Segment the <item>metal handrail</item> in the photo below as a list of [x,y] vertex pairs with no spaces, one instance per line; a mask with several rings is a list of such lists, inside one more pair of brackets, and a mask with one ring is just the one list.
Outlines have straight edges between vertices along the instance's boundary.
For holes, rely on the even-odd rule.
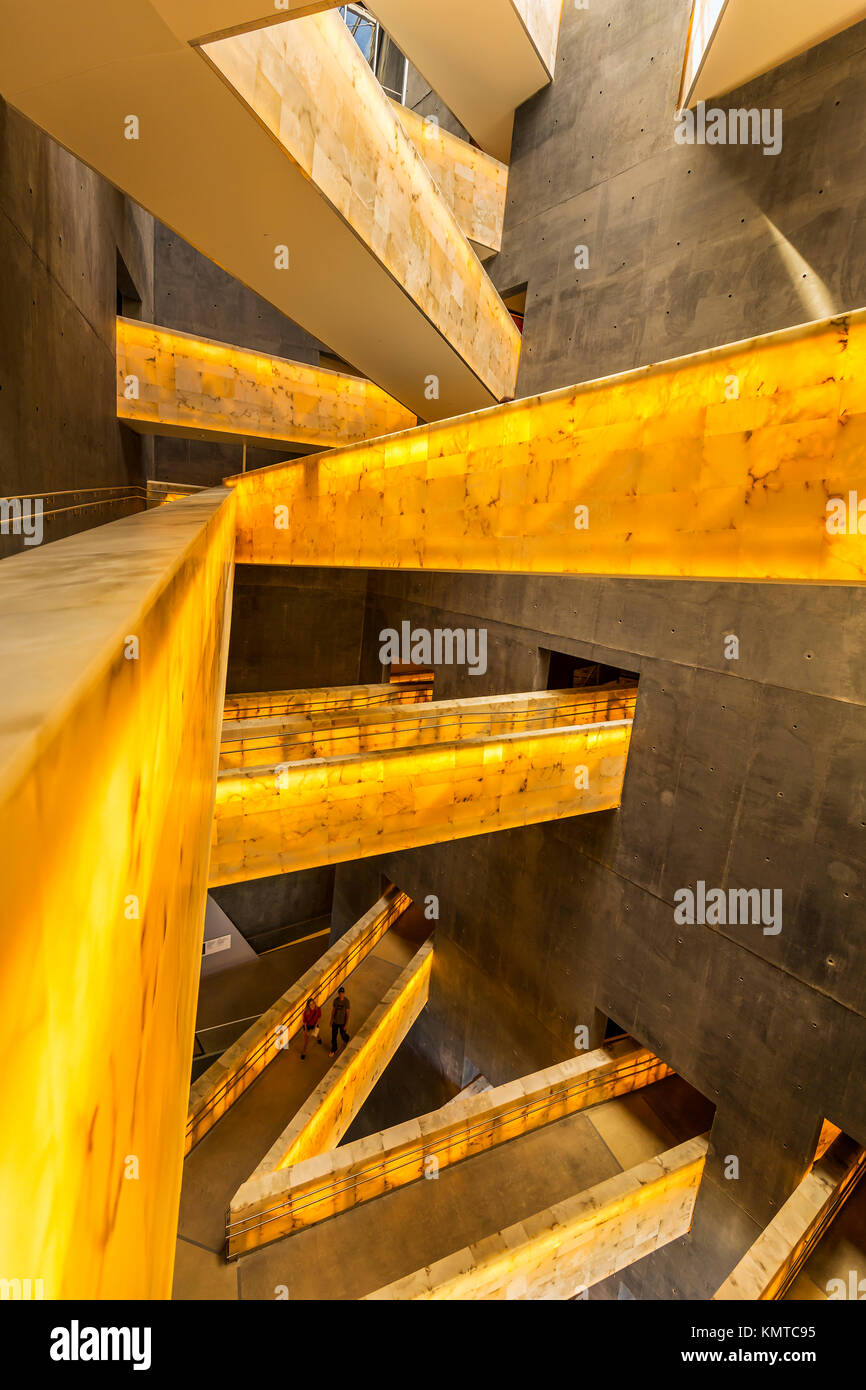
[[[580,1093],[587,1093],[613,1081],[634,1079],[647,1074],[660,1064],[660,1059],[653,1057],[625,1069],[596,1076],[578,1078],[549,1095],[538,1100],[528,1100],[473,1124],[469,1123],[456,1130],[450,1129],[439,1138],[406,1151],[388,1170],[390,1174],[448,1148],[457,1140],[469,1142],[478,1131],[494,1133],[496,1129],[503,1127],[515,1116],[528,1117]],[[336,1197],[350,1190],[356,1190],[365,1180],[382,1174],[382,1160],[339,1179],[296,1194],[289,1193],[274,1206],[235,1221],[226,1220],[227,1239],[272,1222],[289,1212],[302,1211],[322,1195],[332,1194]]]
[[[303,717],[307,714],[318,714],[339,713],[376,708],[390,704],[403,706],[428,702],[414,702],[408,699],[399,700],[399,690],[415,693],[419,691],[433,691],[433,680],[420,681],[391,686],[394,696],[394,700],[371,699],[365,702],[357,701],[348,705],[343,705],[326,700],[319,703],[310,703],[301,707],[286,703],[279,705],[265,706],[265,714],[232,713],[226,714],[224,705],[223,724],[238,722],[243,719]],[[230,696],[229,700],[244,698],[239,696]]]
[[[358,701],[352,705],[343,705],[326,698],[319,702],[300,706],[285,702],[280,706],[286,710],[285,716],[275,712],[274,719],[291,716],[294,711],[300,719],[304,713],[340,713],[344,710],[361,709],[375,709],[379,705],[389,705],[385,699],[369,699],[366,703]],[[263,706],[273,695],[296,695],[298,691],[250,691],[249,694],[227,695],[222,710],[222,721],[231,724],[241,719],[257,719],[256,714],[237,714],[233,708],[228,715],[225,710],[232,701],[256,700]],[[372,681],[371,687],[398,694],[403,689],[414,692],[420,689],[432,689],[432,676],[419,676],[399,681]],[[339,691],[343,689],[368,689],[359,685],[333,685],[319,688]],[[412,702],[395,699],[394,703],[405,705]],[[276,709],[273,704],[267,709]]]
[[[494,714],[466,714],[451,716],[420,716],[416,719],[407,717],[405,722],[411,726],[406,733],[422,732],[429,728],[446,729],[453,727],[464,728],[480,724],[507,723],[525,725],[539,721],[549,724],[551,728],[582,727],[557,722],[582,713],[596,714],[595,703],[532,712],[522,711],[505,711]],[[231,739],[221,741],[220,755],[239,751],[262,752],[279,748],[288,743],[304,741],[314,743],[320,739],[335,743],[383,733],[397,734],[404,731],[389,726],[383,719],[379,728],[375,724],[365,725],[362,729],[357,725],[344,732],[326,729],[290,730],[282,739],[257,742],[255,736],[245,738],[236,736]],[[633,715],[637,700],[627,698],[619,702]],[[619,722],[623,719],[597,720],[599,724]]]
[[816,1224],[773,1297],[772,1301],[781,1301],[814,1252],[829,1227],[837,1217],[842,1206],[847,1202],[856,1186],[866,1171],[866,1149],[861,1149],[859,1154],[854,1160],[831,1195],[826,1209]]
[[[401,893],[389,906],[352,945],[345,955],[330,968],[315,987],[314,993],[326,992],[354,955],[360,955],[363,947],[371,936],[379,931],[382,936],[411,905],[411,898]],[[272,1043],[271,1030],[267,1034],[239,1068],[223,1081],[219,1088],[210,1095],[205,1103],[188,1117],[186,1125],[187,1136],[193,1131],[200,1121],[216,1107],[228,1091],[237,1085],[254,1067]],[[285,1017],[282,1026],[292,1028],[300,1022],[307,1001],[303,998]],[[380,931],[384,923],[384,931]]]
[[[456,711],[443,714],[417,706],[423,713],[414,714],[412,705],[400,707],[400,713],[363,725],[363,733],[398,733],[391,723],[405,723],[415,727],[449,728],[453,723],[460,727],[464,724],[523,723],[582,713],[595,714],[600,701],[588,701],[569,705],[555,705],[536,710],[522,709],[483,710],[477,713]],[[335,710],[342,722],[326,728],[289,728],[285,738],[257,745],[256,735],[233,734],[220,740],[220,751],[224,752],[245,745],[251,748],[277,748],[278,744],[292,738],[341,737],[338,731],[348,727],[350,737],[360,729],[360,724],[347,713]],[[608,702],[637,708],[637,694],[630,693]],[[303,720],[303,713],[296,720]]]

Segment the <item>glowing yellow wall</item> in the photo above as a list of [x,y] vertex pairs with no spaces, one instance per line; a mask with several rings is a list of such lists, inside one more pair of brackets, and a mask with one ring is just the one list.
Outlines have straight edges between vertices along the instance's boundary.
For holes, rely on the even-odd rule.
[[615,690],[542,692],[451,701],[428,702],[417,708],[385,705],[360,712],[350,711],[271,719],[247,719],[224,727],[220,755],[220,769],[253,768],[312,758],[346,757],[368,751],[417,747],[469,738],[486,738],[531,730],[633,719],[636,701],[636,685]]
[[3,929],[0,935],[0,1047],[7,1061],[0,1093],[0,1277],[40,1277],[48,1298],[146,1298],[170,1296],[204,913],[207,867],[230,612],[234,523],[232,495],[219,488],[55,543],[0,563],[0,639],[5,659],[0,714],[0,880],[3,886]]
[[276,1173],[261,1173],[248,1181],[231,1202],[228,1251],[234,1256],[424,1177],[433,1159],[439,1170],[570,1114],[650,1085],[672,1073],[667,1065],[629,1040],[617,1043],[477,1095],[456,1099],[443,1108],[381,1132],[372,1146],[368,1138],[332,1149],[314,1161],[301,1161]]
[[[254,693],[228,696],[225,701],[224,722],[232,726],[249,719],[291,717],[308,713],[318,715],[334,710],[356,709],[395,703],[411,704],[426,701],[429,697],[431,687],[429,682],[419,678],[418,683],[368,685]],[[228,734],[236,732],[233,727],[224,731]]]
[[247,562],[390,568],[862,582],[866,568],[866,536],[827,533],[827,496],[866,498],[866,310],[849,316],[429,426],[377,444],[354,447],[230,480],[239,494],[239,558]]
[[433,944],[429,940],[420,948],[357,1033],[353,1035],[318,1086],[278,1138],[256,1169],[253,1179],[323,1153],[337,1145],[374,1087],[427,1001],[432,963]]
[[509,167],[439,126],[434,120],[420,116],[410,108],[394,101],[397,116],[436,182],[442,195],[467,238],[485,250],[493,252],[501,249]]
[[313,995],[321,1005],[343,983],[410,904],[409,897],[392,888],[327,951],[257,1020],[198,1079],[190,1089],[186,1133],[186,1152],[190,1151],[288,1044],[300,1027],[306,1001]]
[[367,1296],[373,1300],[509,1300],[568,1299],[687,1233],[706,1157],[707,1139],[699,1138],[684,1143],[563,1202]]
[[[455,217],[339,15],[325,13],[208,44],[201,50],[294,162],[347,223],[497,400],[514,395],[520,346],[519,333]],[[371,324],[376,318],[376,302],[370,301]]]
[[417,418],[371,382],[360,378],[253,352],[133,320],[117,319],[117,417],[142,432],[216,439],[240,438],[267,446],[294,445],[329,447],[382,436],[414,426]]
[[[281,770],[259,768],[219,774],[211,865],[211,885],[236,882],[615,807],[619,805],[632,724],[626,722],[418,748],[288,764]],[[576,787],[576,768],[587,769],[580,777],[581,786]]]

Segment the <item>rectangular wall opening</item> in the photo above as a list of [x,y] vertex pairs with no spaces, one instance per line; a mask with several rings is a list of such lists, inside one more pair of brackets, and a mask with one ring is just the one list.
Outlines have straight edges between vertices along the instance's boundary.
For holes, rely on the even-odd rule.
[[547,664],[546,690],[597,688],[626,684],[638,685],[639,673],[603,663],[552,650],[541,649],[543,673],[545,660]]

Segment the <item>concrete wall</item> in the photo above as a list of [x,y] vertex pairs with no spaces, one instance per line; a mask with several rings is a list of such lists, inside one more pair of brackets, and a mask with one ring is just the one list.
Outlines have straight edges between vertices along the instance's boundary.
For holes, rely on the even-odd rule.
[[[275,308],[159,222],[155,225],[156,269],[153,320],[161,326],[318,366],[321,344]],[[156,441],[155,474],[156,478],[209,486],[242,469],[242,445],[191,440],[163,438]],[[271,465],[282,455],[263,449],[247,449],[247,467],[251,469]]]
[[[674,116],[692,0],[595,0],[586,11],[565,4],[555,83],[525,104],[516,120],[502,254],[487,267],[501,291],[528,281],[525,340],[517,393],[523,395],[597,377],[861,306],[866,302],[866,262],[861,254],[865,152],[860,136],[866,114],[866,23],[859,24],[712,105],[783,109],[783,152],[774,158],[753,147],[676,145]],[[575,270],[575,246],[589,247],[589,270]]]
[[[544,647],[640,671],[638,710],[621,811],[382,858],[376,865],[414,898],[437,892],[441,909],[430,1004],[413,1032],[413,1042],[455,1085],[479,1069],[495,1083],[570,1055],[575,1025],[587,1023],[594,1044],[607,1014],[652,1048],[718,1107],[692,1234],[620,1276],[637,1297],[708,1297],[794,1187],[811,1158],[823,1116],[866,1142],[866,1105],[854,1081],[866,1056],[864,910],[866,615],[859,590],[829,587],[400,574],[371,574],[361,671],[365,680],[377,666],[378,631],[408,618],[416,627],[488,627],[488,673],[476,679],[454,668],[437,671],[436,697],[524,690],[544,685]],[[866,154],[855,135],[866,114],[863,24],[761,79],[721,105],[783,108],[784,148],[776,159],[748,149],[675,146],[673,116],[690,2],[600,0],[586,11],[565,6],[557,82],[518,113],[503,251],[491,270],[501,290],[529,282],[520,395],[757,334],[866,302],[866,262],[855,254],[864,203]],[[709,886],[781,889],[784,929],[772,937],[757,927],[678,927],[673,893],[700,880]],[[590,246],[590,271],[574,271],[574,247]],[[740,660],[725,660],[726,635],[740,637]],[[726,1155],[739,1157],[739,1180],[724,1178]]]
[[326,867],[215,888],[210,894],[250,944],[259,952],[292,942],[326,926],[328,922],[318,920],[328,917],[331,911],[335,870],[331,867]]
[[[44,540],[51,541],[143,509],[142,495],[129,493],[142,484],[151,445],[116,423],[115,334],[118,248],[140,294],[144,315],[153,309],[153,224],[151,218],[0,100],[0,475],[0,496],[61,494],[44,500]],[[23,537],[0,535],[0,558],[23,548]]]
[[[236,567],[227,687],[230,693],[358,684],[367,573],[240,566]],[[261,951],[303,935],[302,924],[331,911],[334,870],[326,868],[243,883],[215,890],[214,896],[242,932]],[[376,890],[345,925],[358,920],[379,895]]]
[[231,694],[359,683],[359,667],[366,587],[366,572],[239,565],[236,569],[234,607],[227,690]]

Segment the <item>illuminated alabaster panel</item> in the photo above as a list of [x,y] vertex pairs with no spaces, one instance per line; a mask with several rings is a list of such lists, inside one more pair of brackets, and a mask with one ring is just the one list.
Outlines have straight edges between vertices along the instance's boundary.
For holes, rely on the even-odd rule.
[[804,1264],[866,1170],[866,1153],[844,1136],[835,1140],[817,1161],[715,1294],[714,1300],[777,1301],[793,1283]]
[[669,1066],[628,1039],[474,1096],[454,1099],[447,1107],[275,1172],[263,1172],[248,1181],[231,1202],[227,1252],[236,1256],[424,1177],[435,1159],[437,1171],[565,1116],[643,1088],[672,1074]]
[[861,583],[866,573],[866,537],[858,532],[857,499],[866,499],[866,310],[858,313],[428,426],[382,441],[275,467],[230,480],[239,494],[239,558],[247,562],[415,569]]
[[323,1079],[275,1142],[255,1171],[254,1178],[323,1153],[337,1145],[374,1087],[427,1001],[434,946],[429,940],[419,949],[357,1033],[353,1034]]
[[500,1232],[368,1295],[372,1300],[518,1300],[569,1299],[688,1232],[705,1160],[708,1141],[703,1137],[682,1144]]
[[222,772],[218,780],[211,863],[211,886],[272,875],[618,807],[632,723],[625,722],[561,729],[417,748],[285,764],[281,767]]
[[[0,89],[5,100],[163,223],[423,419],[444,418],[513,396],[519,349],[516,327],[343,21],[335,12],[297,18],[262,1],[272,25],[254,35],[193,47],[188,25],[204,18],[208,36],[224,28],[219,16],[255,7],[202,0],[193,15],[185,0],[138,0],[76,0],[73,22],[53,24],[40,4],[9,5],[0,52]],[[262,58],[257,73],[240,61],[251,88],[241,95],[220,68],[235,42]],[[471,56],[481,75],[504,70],[489,59],[490,26]],[[432,27],[441,35],[446,25],[434,14]]]
[[531,730],[633,719],[636,701],[636,686],[623,686],[616,689],[548,692],[427,703],[415,708],[390,704],[360,712],[348,711],[271,719],[252,718],[224,727],[220,755],[220,769],[249,768],[314,758],[344,757],[367,751],[418,747],[465,738],[485,738]]
[[521,17],[536,49],[551,78],[554,74],[563,4],[563,0],[511,0],[515,8]]
[[514,394],[521,336],[448,205],[340,16],[321,14],[205,45],[201,50],[275,140],[366,245],[497,400]]
[[171,1292],[189,1079],[203,932],[208,860],[231,602],[234,521],[232,494],[217,488],[14,557],[0,563],[0,640],[5,674],[0,709],[0,855],[4,924],[0,940],[0,1044],[9,1063],[0,1092],[1,1277],[39,1277],[47,1298],[168,1298]]
[[224,722],[231,725],[247,719],[293,717],[308,714],[324,714],[333,710],[361,709],[377,705],[400,703],[410,704],[428,701],[433,682],[424,674],[416,680],[407,680],[399,684],[382,684],[341,687],[329,687],[232,695],[225,699]]
[[216,439],[244,439],[268,447],[286,445],[329,447],[374,438],[412,427],[417,418],[371,382],[358,377],[269,356],[128,319],[117,319],[117,417],[142,432]]
[[394,106],[400,121],[433,177],[466,237],[485,251],[498,251],[501,247],[508,179],[508,167],[440,126],[436,120],[421,116],[410,108],[395,102]]
[[344,982],[410,905],[410,898],[392,888],[332,946],[258,1019],[198,1079],[190,1088],[186,1132],[186,1153],[195,1146],[287,1045],[300,1028],[306,1001],[313,996],[321,1005]]

